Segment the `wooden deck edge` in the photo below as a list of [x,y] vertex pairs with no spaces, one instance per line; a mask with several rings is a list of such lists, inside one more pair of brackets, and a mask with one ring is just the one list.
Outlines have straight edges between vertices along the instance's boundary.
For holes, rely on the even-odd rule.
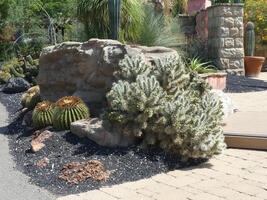
[[225,134],[225,141],[228,147],[238,148],[245,149],[252,149],[263,150],[267,150],[267,136],[263,136],[247,135],[239,135],[229,134]]

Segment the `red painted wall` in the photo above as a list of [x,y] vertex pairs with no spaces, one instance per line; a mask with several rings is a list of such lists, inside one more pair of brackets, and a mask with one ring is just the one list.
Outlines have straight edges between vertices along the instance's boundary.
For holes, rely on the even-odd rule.
[[211,1],[209,0],[188,0],[188,14],[190,15],[195,12],[195,13],[210,6],[211,6]]

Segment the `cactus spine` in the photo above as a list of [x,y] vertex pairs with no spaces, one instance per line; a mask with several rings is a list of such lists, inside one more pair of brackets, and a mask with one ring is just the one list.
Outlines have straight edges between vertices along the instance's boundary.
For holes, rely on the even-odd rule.
[[89,116],[89,111],[87,107],[80,98],[79,98],[71,96],[67,97],[64,97],[57,101],[54,109],[53,122],[53,126],[57,129],[62,130],[66,130],[70,129],[70,124],[75,121],[82,119],[88,118]]
[[122,4],[121,0],[108,0],[109,14],[110,19],[110,23],[111,35],[110,34],[111,39],[118,40],[119,36],[120,23],[121,15]]
[[254,24],[252,22],[248,22],[247,27],[246,25],[245,41],[245,55],[248,56],[254,56],[255,46],[255,39]]
[[52,105],[49,101],[43,101],[39,103],[38,103],[35,108],[33,112],[32,118],[34,127],[38,129],[46,127],[52,125],[53,110],[53,106]]

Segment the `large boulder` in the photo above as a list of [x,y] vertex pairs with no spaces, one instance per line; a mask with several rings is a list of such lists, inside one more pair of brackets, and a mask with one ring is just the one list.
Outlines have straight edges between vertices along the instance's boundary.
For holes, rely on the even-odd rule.
[[16,93],[23,92],[29,89],[30,87],[29,81],[28,83],[25,79],[18,77],[13,77],[12,79],[11,77],[3,88],[3,92],[8,93]]
[[37,82],[40,87],[40,90],[42,98],[54,102],[64,96],[76,96],[82,99],[86,103],[88,104],[93,115],[95,114],[97,108],[102,108],[106,102],[105,99],[106,94],[110,89],[114,80],[113,76],[113,72],[118,69],[119,62],[127,55],[130,57],[134,57],[139,54],[143,54],[146,61],[151,62],[154,57],[163,57],[167,55],[174,55],[178,57],[177,52],[171,49],[163,47],[150,47],[125,45],[113,40],[106,40],[92,39],[84,43],[74,42],[67,42],[53,46],[48,47],[43,49],[40,58],[40,67],[39,74],[37,78]]
[[76,135],[80,137],[85,137],[93,141],[102,146],[113,147],[126,147],[135,144],[136,140],[137,139],[133,136],[127,136],[119,131],[119,130],[114,133],[109,131],[105,128],[103,120],[102,120],[98,118],[94,118],[90,119],[85,119],[73,122],[70,127],[71,132]]

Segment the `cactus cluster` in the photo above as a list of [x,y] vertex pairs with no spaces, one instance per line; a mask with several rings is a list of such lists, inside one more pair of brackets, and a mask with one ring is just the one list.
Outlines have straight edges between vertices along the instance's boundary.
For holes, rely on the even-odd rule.
[[41,101],[43,102],[38,103],[34,109],[32,117],[33,121],[33,123],[34,127],[38,129],[43,128],[49,126],[53,124],[52,122],[53,114],[53,107],[51,103],[52,102],[46,101]]
[[65,130],[70,129],[70,124],[75,121],[87,118],[89,117],[89,111],[87,107],[81,99],[73,96],[67,96],[69,97],[64,97],[58,100],[55,105],[54,109],[53,118],[53,125],[56,129],[61,130]]
[[248,56],[254,56],[255,46],[255,38],[254,23],[252,22],[248,22],[246,26],[245,39],[245,55]]
[[133,59],[126,57],[120,65],[120,70],[115,73],[115,77],[119,78],[113,85],[111,91],[107,94],[108,106],[102,116],[114,131],[118,128],[126,134],[130,134],[140,138],[141,143],[143,147],[157,146],[166,152],[176,155],[186,162],[190,159],[205,158],[210,158],[212,155],[220,153],[225,147],[224,138],[222,131],[222,106],[220,101],[215,100],[208,84],[194,73],[186,73],[183,63],[177,57],[171,56],[153,60],[154,65],[147,64],[139,57]]
[[[67,96],[69,97],[64,97],[57,101],[55,105],[48,101],[44,101],[40,102],[35,106],[32,117],[34,127],[37,129],[43,128],[51,125],[55,128],[59,130],[67,130],[70,128],[70,124],[75,121],[82,119],[88,118],[89,116],[89,110],[87,107],[80,98],[75,97],[71,96]],[[33,92],[34,88],[33,87],[31,92]]]
[[[28,56],[23,60],[14,59],[4,64],[3,65],[0,72],[0,79],[0,83],[5,83],[12,77],[19,77],[24,78],[30,83],[33,85],[36,85],[36,76],[38,75],[39,69],[39,62],[38,60],[34,60],[30,57],[32,56]],[[3,79],[2,74],[5,75]]]
[[11,78],[11,74],[9,72],[1,71],[0,72],[0,84],[7,83],[10,78]]
[[36,105],[41,101],[40,90],[39,86],[37,85],[38,86],[31,87],[27,92],[23,94],[21,98],[21,102],[22,106],[29,109],[29,110],[33,110]]

